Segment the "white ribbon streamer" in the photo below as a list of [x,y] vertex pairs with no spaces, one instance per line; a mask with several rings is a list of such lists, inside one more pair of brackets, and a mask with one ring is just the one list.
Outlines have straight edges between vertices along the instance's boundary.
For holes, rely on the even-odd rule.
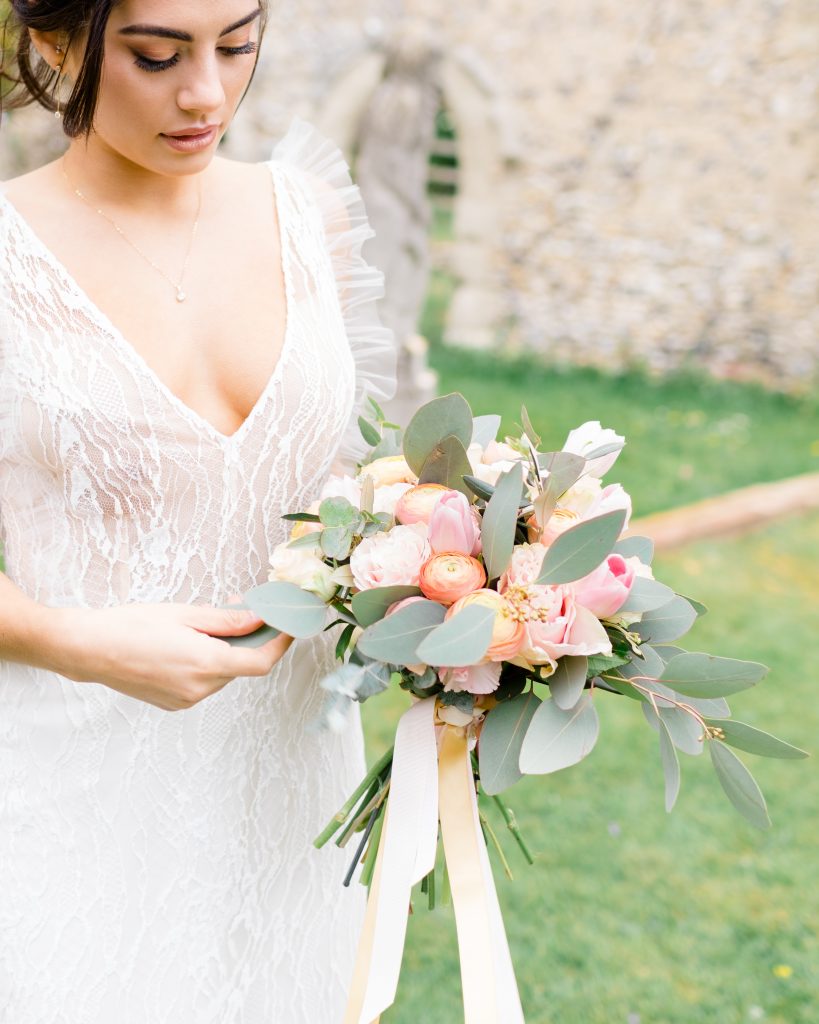
[[397,729],[390,782],[389,811],[382,840],[384,845],[368,985],[358,1024],[369,1024],[394,1002],[403,955],[412,887],[434,868],[438,837],[437,750],[434,725],[435,699],[428,698],[413,705],[401,718]]

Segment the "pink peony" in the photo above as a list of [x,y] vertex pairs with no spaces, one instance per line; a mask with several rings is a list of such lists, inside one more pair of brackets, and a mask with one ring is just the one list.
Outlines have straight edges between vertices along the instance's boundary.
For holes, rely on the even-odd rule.
[[505,592],[509,586],[526,586],[533,583],[539,573],[546,551],[546,547],[539,543],[515,545],[509,566],[499,579],[498,588],[501,593]]
[[418,586],[421,565],[430,557],[426,524],[420,523],[395,527],[387,533],[381,532],[361,541],[352,553],[350,564],[356,588],[362,590],[395,585],[405,585]]
[[627,601],[635,576],[635,569],[620,554],[611,554],[598,568],[582,579],[572,584],[576,603],[591,611],[598,619],[608,619]]
[[475,511],[464,494],[454,490],[449,490],[443,494],[434,506],[429,521],[429,541],[433,552],[460,552],[473,557],[481,551],[481,537]]

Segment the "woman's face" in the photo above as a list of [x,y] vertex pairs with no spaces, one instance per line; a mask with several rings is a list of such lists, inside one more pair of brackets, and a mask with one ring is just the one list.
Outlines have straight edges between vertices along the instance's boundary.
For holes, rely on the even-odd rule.
[[182,175],[201,171],[210,161],[235,112],[253,72],[258,44],[261,9],[255,0],[123,0],[114,7],[106,28],[104,61],[91,141],[92,146],[99,144],[139,166],[159,174]]

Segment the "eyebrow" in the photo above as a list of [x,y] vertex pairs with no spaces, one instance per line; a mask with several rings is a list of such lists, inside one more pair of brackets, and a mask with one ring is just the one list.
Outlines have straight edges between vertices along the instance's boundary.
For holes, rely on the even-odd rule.
[[[193,36],[189,33],[176,29],[159,26],[143,24],[138,24],[125,27],[118,32],[122,35],[144,35],[178,40],[186,42],[193,42]],[[238,29],[255,21],[261,15],[261,7],[257,7],[254,11],[223,29],[219,35],[219,39]]]

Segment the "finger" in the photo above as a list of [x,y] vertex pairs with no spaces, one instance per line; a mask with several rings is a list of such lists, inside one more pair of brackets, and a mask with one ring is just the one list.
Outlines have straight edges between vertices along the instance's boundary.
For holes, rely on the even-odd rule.
[[256,649],[229,648],[224,664],[225,668],[237,676],[263,676],[268,674],[290,646],[293,638],[283,634]]
[[253,611],[245,609],[230,609],[201,606],[192,606],[187,617],[188,624],[200,632],[215,636],[236,636],[245,635],[257,629],[263,624],[263,620]]

